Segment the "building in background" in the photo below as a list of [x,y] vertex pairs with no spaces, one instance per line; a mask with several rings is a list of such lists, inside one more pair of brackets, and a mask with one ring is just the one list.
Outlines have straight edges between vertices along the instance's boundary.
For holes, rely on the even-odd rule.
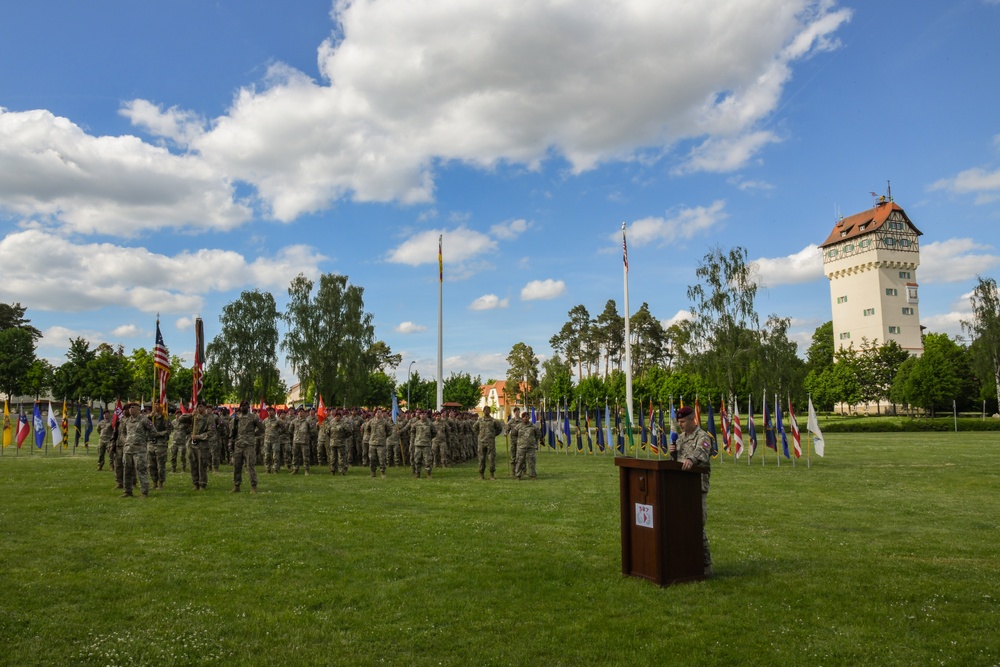
[[830,282],[833,327],[835,348],[860,347],[863,339],[881,344],[893,340],[912,355],[920,355],[923,350],[919,317],[917,269],[919,265],[919,238],[922,234],[909,219],[904,210],[893,201],[890,195],[879,198],[874,208],[838,220],[828,237],[820,246],[823,253],[824,272]]

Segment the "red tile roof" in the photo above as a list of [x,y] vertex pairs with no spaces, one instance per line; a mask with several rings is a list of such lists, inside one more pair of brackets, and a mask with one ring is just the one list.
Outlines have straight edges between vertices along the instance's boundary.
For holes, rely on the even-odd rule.
[[890,201],[885,201],[868,210],[841,219],[836,224],[828,237],[819,247],[823,248],[838,242],[863,236],[878,230],[887,219],[892,211],[899,211],[907,223],[919,237],[922,233],[913,224],[906,215],[905,211],[894,202]]

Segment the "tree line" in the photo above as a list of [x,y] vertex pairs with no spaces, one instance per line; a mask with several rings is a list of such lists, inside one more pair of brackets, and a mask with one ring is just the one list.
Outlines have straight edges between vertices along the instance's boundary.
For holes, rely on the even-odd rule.
[[[696,396],[704,401],[753,395],[758,409],[763,392],[803,405],[808,397],[822,410],[876,403],[926,411],[951,410],[953,399],[959,409],[977,410],[985,399],[995,409],[1000,380],[1000,301],[994,279],[979,277],[972,297],[973,316],[962,324],[969,341],[930,331],[923,336],[924,353],[914,358],[894,341],[861,341],[859,346],[836,350],[831,320],[816,329],[803,359],[788,333],[792,319],[771,313],[761,325],[754,305],[759,283],[756,264],[748,261],[746,249],[714,247],[701,259],[695,274],[698,281],[687,288],[691,318],[665,326],[643,303],[629,319],[634,402],[644,405],[694,400]],[[567,321],[549,341],[555,354],[540,365],[534,350],[524,342],[515,343],[508,356],[507,390],[517,394],[517,400],[535,404],[556,401],[591,407],[625,401],[624,347],[626,327],[614,299],[610,299],[595,318],[583,303],[570,308]]]

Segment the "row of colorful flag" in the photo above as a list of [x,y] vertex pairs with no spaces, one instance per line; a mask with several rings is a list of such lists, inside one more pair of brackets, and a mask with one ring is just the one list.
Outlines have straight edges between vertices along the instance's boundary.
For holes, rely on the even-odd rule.
[[[64,399],[61,420],[57,417],[51,401],[48,402],[48,409],[44,419],[40,409],[40,403],[35,402],[30,421],[29,414],[21,404],[16,415],[12,415],[8,402],[4,401],[3,420],[2,445],[5,449],[14,443],[19,450],[33,432],[37,448],[42,448],[49,433],[54,446],[67,446],[71,425],[75,430],[75,438],[74,447],[78,446],[82,435],[85,446],[89,446],[90,437],[93,430],[93,423],[90,404],[84,412],[78,403],[75,419],[70,425],[66,400]],[[17,418],[12,422],[12,416]]]
[[[617,403],[613,411],[608,401],[603,409],[582,406],[572,409],[565,404],[530,408],[530,421],[540,427],[543,441],[549,448],[570,450],[575,446],[576,452],[601,453],[612,451],[622,455],[641,451],[664,456],[668,451],[668,443],[676,442],[679,434],[676,414],[678,409],[684,407],[683,399],[677,409],[672,403],[667,411],[649,400],[647,410],[643,410],[641,402],[636,425],[626,410],[620,410]],[[728,410],[723,399],[720,405],[718,430],[712,403],[708,403],[706,431],[713,440],[713,458],[719,455],[718,439],[722,438],[722,451],[739,458],[745,450],[750,458],[757,452],[758,436],[752,398],[747,397],[747,432],[744,436],[738,402],[731,400]],[[802,456],[802,438],[791,399],[787,404],[790,430],[786,430],[781,403],[775,398],[773,408],[763,400],[762,419],[765,446],[777,452],[780,438],[781,452],[786,458]],[[814,451],[821,457],[825,454],[823,437],[816,418],[815,410],[810,397],[807,429],[813,436]],[[693,408],[696,424],[702,425],[700,400],[696,398]]]

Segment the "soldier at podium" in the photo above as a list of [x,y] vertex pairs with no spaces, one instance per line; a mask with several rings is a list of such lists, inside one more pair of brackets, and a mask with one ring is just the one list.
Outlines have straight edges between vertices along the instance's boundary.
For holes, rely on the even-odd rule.
[[[711,461],[712,438],[695,420],[693,408],[684,407],[677,411],[677,417],[680,433],[676,442],[670,444],[669,449],[671,457],[682,463],[683,469],[688,470],[697,465],[709,468]],[[710,472],[704,472],[701,481],[703,520],[703,525],[707,524],[707,496],[709,489]],[[703,528],[704,573],[706,577],[712,576],[713,572],[712,563],[707,535]]]

